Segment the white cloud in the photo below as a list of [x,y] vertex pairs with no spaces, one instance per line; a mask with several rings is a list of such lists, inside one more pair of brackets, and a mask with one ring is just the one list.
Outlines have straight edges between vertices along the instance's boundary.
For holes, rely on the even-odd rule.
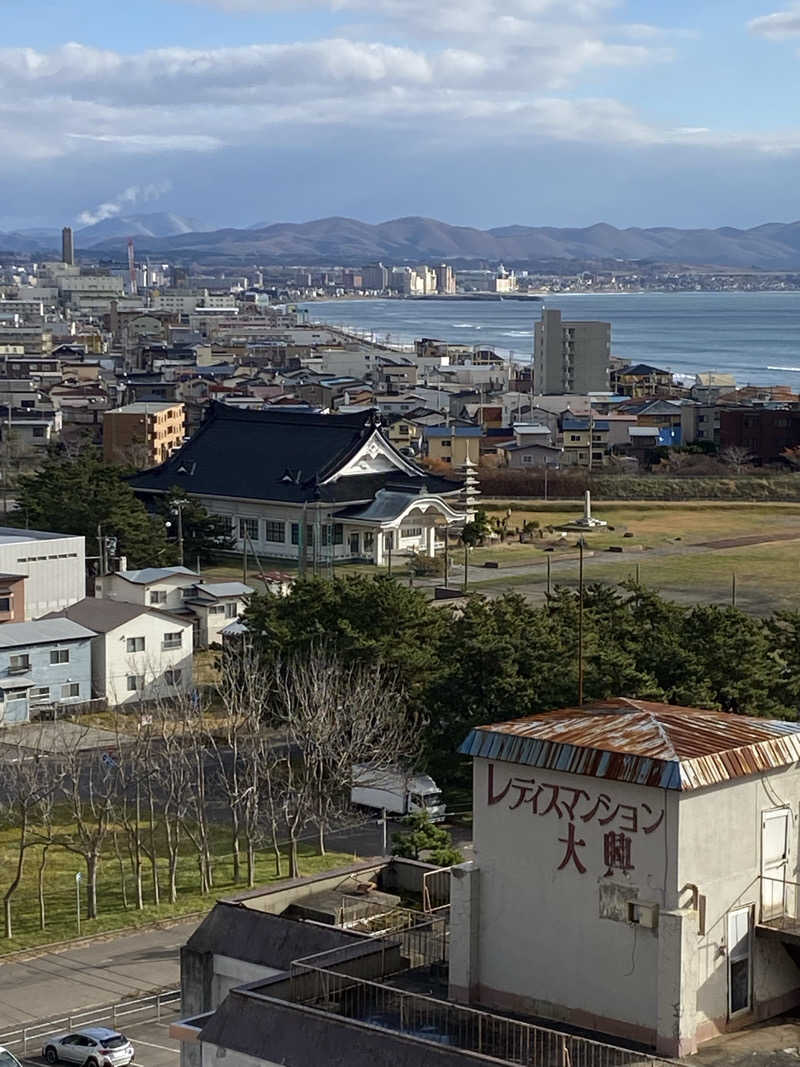
[[747,25],[751,33],[771,39],[778,40],[800,35],[800,5],[795,5],[790,9],[776,12],[750,20]]
[[144,203],[158,199],[172,188],[172,183],[168,180],[157,183],[152,183],[142,186],[137,185],[128,187],[111,200],[100,204],[94,208],[82,211],[77,217],[77,221],[83,225],[88,226],[120,215],[125,209],[133,206],[138,203]]

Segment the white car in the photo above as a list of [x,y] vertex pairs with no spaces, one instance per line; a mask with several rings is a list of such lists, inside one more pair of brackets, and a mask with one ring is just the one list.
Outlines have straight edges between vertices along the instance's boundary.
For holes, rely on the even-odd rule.
[[80,1067],[126,1067],[134,1059],[135,1051],[133,1045],[122,1033],[103,1027],[94,1027],[48,1038],[42,1050],[42,1054],[47,1063],[52,1065],[60,1062],[76,1064]]
[[21,1067],[20,1061],[9,1051],[0,1045],[0,1067]]

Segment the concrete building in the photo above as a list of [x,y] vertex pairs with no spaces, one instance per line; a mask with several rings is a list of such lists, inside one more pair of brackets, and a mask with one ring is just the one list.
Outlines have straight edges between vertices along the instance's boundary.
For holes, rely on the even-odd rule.
[[[86,576],[85,565],[85,544],[84,537],[4,527],[0,527],[0,611],[5,597],[9,598],[8,610],[13,610],[14,621],[37,619],[50,612],[59,610],[85,597]],[[24,580],[24,608],[20,608],[16,599],[16,585],[20,579]]]
[[456,293],[456,276],[452,267],[449,264],[443,263],[436,268],[436,283],[437,289],[440,294],[451,295]]
[[0,726],[29,721],[31,712],[88,702],[91,698],[91,643],[95,635],[92,631],[67,619],[41,619],[35,622],[5,623],[0,627]]
[[670,1056],[689,1054],[711,1037],[795,1008],[800,1002],[797,811],[800,800],[800,724],[618,698],[473,729],[459,751],[474,758],[474,809],[475,861],[454,870],[451,897],[450,993],[455,999],[494,1009],[552,1019],[640,1042]]
[[139,466],[155,466],[163,462],[183,443],[185,432],[185,409],[182,403],[156,403],[138,402],[105,412],[103,416],[103,447],[104,457],[108,462]]
[[65,617],[95,633],[92,643],[92,684],[94,697],[106,699],[112,707],[174,696],[192,689],[193,622],[189,618],[159,610],[108,599],[85,598],[53,617]]
[[73,232],[70,226],[62,228],[62,259],[63,263],[69,266],[73,266],[75,261],[74,250],[74,245]]
[[361,272],[363,284],[363,288],[366,290],[385,291],[389,284],[389,270],[380,262],[363,267]]
[[609,373],[611,330],[610,323],[597,321],[562,321],[560,309],[543,309],[541,320],[534,325],[534,374],[535,392],[545,394],[565,394],[602,392],[609,390]]

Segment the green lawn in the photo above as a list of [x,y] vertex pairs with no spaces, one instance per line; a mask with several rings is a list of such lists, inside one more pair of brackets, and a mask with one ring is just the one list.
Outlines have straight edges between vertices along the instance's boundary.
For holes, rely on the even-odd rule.
[[[140,926],[158,920],[172,918],[210,908],[219,896],[247,888],[244,882],[234,883],[229,839],[224,827],[213,826],[214,888],[204,896],[199,890],[197,861],[191,847],[184,849],[179,862],[177,900],[174,905],[163,899],[158,907],[153,902],[152,868],[145,857],[143,875],[144,909],[136,910],[134,880],[128,859],[124,832],[119,827],[117,837],[125,872],[127,908],[123,899],[119,862],[112,839],[107,839],[98,876],[98,918],[87,920],[85,896],[81,901],[81,936]],[[33,946],[61,941],[77,936],[75,874],[80,871],[85,885],[86,873],[82,857],[53,846],[48,851],[45,877],[46,929],[40,929],[38,897],[38,872],[41,848],[35,845],[27,853],[23,881],[12,900],[14,936],[10,941],[2,936],[3,926],[0,922],[0,955]],[[312,845],[302,844],[300,851],[300,866],[303,876],[352,863],[353,856],[332,852],[321,858]],[[11,879],[16,858],[14,831],[4,827],[0,831],[0,897],[4,894]],[[272,851],[262,851],[257,858],[256,885],[277,881]],[[158,863],[160,890],[165,899],[168,889],[167,864],[164,858]],[[288,865],[285,855],[282,862],[282,877],[288,877]]]

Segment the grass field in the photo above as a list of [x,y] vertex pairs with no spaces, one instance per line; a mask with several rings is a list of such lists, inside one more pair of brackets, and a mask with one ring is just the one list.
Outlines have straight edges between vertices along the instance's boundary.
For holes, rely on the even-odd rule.
[[[214,888],[205,896],[198,890],[199,876],[194,850],[184,849],[179,861],[177,902],[173,905],[167,900],[168,880],[166,858],[159,861],[159,884],[163,902],[154,906],[152,869],[145,856],[143,872],[144,909],[136,910],[135,883],[128,858],[124,832],[118,827],[117,841],[125,870],[127,908],[123,899],[120,865],[113,839],[109,838],[103,851],[98,878],[98,918],[87,920],[85,894],[81,898],[81,936],[138,926],[207,909],[220,895],[247,888],[245,883],[234,884],[230,841],[224,827],[212,826],[214,865]],[[58,847],[48,849],[45,879],[46,928],[41,930],[38,897],[38,872],[42,851],[37,845],[27,851],[23,882],[12,899],[13,939],[0,938],[0,955],[21,949],[68,939],[77,935],[75,874],[80,872],[85,887],[86,871],[82,857]],[[320,857],[311,845],[301,844],[300,867],[303,876],[352,863],[352,856],[333,852]],[[0,897],[4,894],[12,878],[16,861],[15,832],[5,826],[0,831]],[[256,885],[277,881],[274,856],[271,851],[261,851],[257,858]],[[288,877],[288,864],[285,855],[282,861],[282,877]]]

